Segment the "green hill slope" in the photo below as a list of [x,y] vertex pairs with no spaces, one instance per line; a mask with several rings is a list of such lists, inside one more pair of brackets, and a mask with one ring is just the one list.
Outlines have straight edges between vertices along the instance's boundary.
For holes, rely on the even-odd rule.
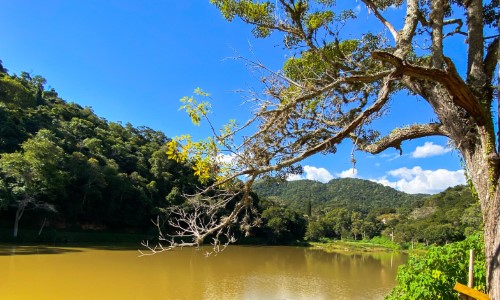
[[180,204],[182,192],[192,192],[198,183],[190,166],[167,159],[165,145],[168,139],[162,132],[146,127],[140,127],[108,121],[96,115],[90,108],[67,102],[59,97],[55,90],[45,88],[45,79],[24,72],[19,75],[10,75],[1,66],[0,60],[0,215],[0,226],[11,227],[16,213],[24,213],[20,226],[39,228],[40,224],[62,228],[66,227],[105,229],[143,229],[151,226],[150,220],[163,208],[173,204]]
[[432,243],[443,244],[451,241],[460,240],[464,237],[482,228],[482,220],[480,206],[479,202],[473,196],[470,190],[467,186],[455,186],[447,189],[439,194],[433,195],[425,199],[421,206],[414,209],[408,214],[402,217],[399,221],[394,230],[395,236],[399,241],[419,241],[427,244]]
[[375,208],[394,208],[409,209],[422,202],[427,195],[415,195],[407,194],[371,181],[359,179],[345,178],[334,179],[325,184],[318,182],[309,180],[305,180],[281,182],[259,181],[254,186],[254,191],[261,197],[274,199],[299,211],[305,211],[309,200],[311,200],[313,210],[322,210],[334,207],[345,207],[349,209],[355,209],[367,212]]

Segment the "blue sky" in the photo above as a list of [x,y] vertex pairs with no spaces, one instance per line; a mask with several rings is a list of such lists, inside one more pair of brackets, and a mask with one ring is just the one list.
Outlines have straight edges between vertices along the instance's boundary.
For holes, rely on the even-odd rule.
[[[273,70],[278,70],[289,54],[279,46],[280,36],[264,40],[254,39],[250,27],[240,22],[228,23],[207,0],[179,1],[48,0],[43,1],[0,0],[0,38],[0,58],[10,73],[30,72],[34,75],[42,75],[64,100],[91,107],[100,116],[110,121],[130,122],[135,126],[144,125],[164,132],[170,137],[188,133],[198,139],[209,135],[208,127],[194,127],[184,113],[178,110],[181,96],[190,95],[197,86],[212,94],[213,113],[211,117],[218,126],[234,118],[242,124],[249,118],[249,107],[242,104],[245,91],[260,90],[259,79],[262,74],[246,66],[244,62],[232,58],[240,56],[260,61]],[[447,147],[447,140],[441,137],[410,141],[403,144],[403,156],[391,148],[377,156],[357,152],[355,170],[350,160],[352,146],[346,143],[340,147],[337,154],[310,158],[303,163],[305,172],[301,177],[325,182],[336,177],[355,177],[373,180],[410,193],[437,193],[448,187],[466,182],[457,152]],[[394,98],[386,119],[377,120],[373,127],[387,133],[395,126],[431,121],[434,117],[431,108],[423,101],[402,93]],[[351,2],[359,15],[358,20],[343,31],[354,34],[368,26],[375,29],[378,25],[359,2]],[[448,55],[455,55],[459,68],[463,68],[463,40],[452,40],[446,50]],[[386,14],[399,27],[398,17],[402,11],[395,10]]]

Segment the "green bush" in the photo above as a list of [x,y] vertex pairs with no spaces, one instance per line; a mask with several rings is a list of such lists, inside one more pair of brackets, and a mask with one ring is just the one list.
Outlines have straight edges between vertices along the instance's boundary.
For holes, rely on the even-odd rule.
[[395,250],[400,250],[401,248],[402,247],[398,244],[393,242],[388,238],[384,236],[375,236],[370,240],[368,241],[374,244],[381,245],[388,248]]
[[453,290],[455,283],[459,282],[463,284],[467,284],[468,272],[469,250],[474,249],[475,253],[474,276],[474,288],[484,292],[486,279],[485,274],[485,265],[483,235],[479,234],[470,235],[466,240],[439,247],[432,247],[425,255],[419,256],[416,255],[411,257],[406,265],[400,266],[397,277],[397,285],[390,294],[385,297],[386,300],[415,299],[423,300],[426,299],[457,299],[458,293]]

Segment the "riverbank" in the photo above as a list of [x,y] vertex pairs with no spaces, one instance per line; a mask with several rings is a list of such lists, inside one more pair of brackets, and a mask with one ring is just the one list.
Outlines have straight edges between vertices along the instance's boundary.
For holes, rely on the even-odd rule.
[[310,242],[311,248],[322,250],[328,252],[383,252],[398,251],[402,250],[400,245],[397,244],[385,239],[360,240],[339,240],[325,239],[320,242]]
[[[63,245],[67,244],[72,245],[102,245],[106,246],[113,245],[134,245],[138,246],[142,241],[147,240],[153,241],[157,239],[157,232],[135,232],[113,231],[87,230],[62,230],[50,229],[46,230],[40,235],[38,230],[28,229],[20,230],[18,238],[13,238],[11,229],[5,228],[0,228],[0,243],[4,244],[19,245]],[[385,238],[376,237],[370,240],[344,240],[322,239],[321,242],[309,242],[301,240],[294,241],[281,245],[289,246],[307,247],[324,251],[329,253],[336,252],[344,253],[381,252],[390,252],[394,251],[409,252],[425,252],[425,249],[410,250]],[[252,245],[261,246],[263,245],[276,246],[276,244],[270,244],[267,239],[260,237],[245,237],[237,240],[236,245]]]
[[394,243],[387,239],[383,238],[376,237],[371,240],[335,240],[325,239],[320,242],[310,242],[309,244],[311,248],[315,249],[322,250],[329,253],[334,252],[346,253],[347,252],[357,253],[364,252],[392,252],[396,251],[398,252],[425,253],[427,250],[424,248],[420,247],[417,249],[408,249],[400,245],[401,244]]
[[310,244],[312,248],[325,251],[330,253],[333,252],[386,252],[395,251],[399,250],[368,242],[350,241],[342,241],[338,241],[324,242],[311,242]]

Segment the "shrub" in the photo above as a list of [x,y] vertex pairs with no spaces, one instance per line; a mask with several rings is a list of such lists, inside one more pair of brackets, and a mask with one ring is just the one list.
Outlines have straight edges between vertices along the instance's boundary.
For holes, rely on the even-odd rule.
[[400,266],[397,277],[397,286],[385,298],[386,300],[405,299],[457,299],[458,293],[452,290],[456,282],[466,283],[468,276],[469,249],[474,249],[475,253],[474,276],[474,288],[484,292],[486,280],[485,273],[485,262],[483,237],[480,233],[469,236],[466,240],[439,247],[432,247],[424,256],[412,256],[406,265]]

